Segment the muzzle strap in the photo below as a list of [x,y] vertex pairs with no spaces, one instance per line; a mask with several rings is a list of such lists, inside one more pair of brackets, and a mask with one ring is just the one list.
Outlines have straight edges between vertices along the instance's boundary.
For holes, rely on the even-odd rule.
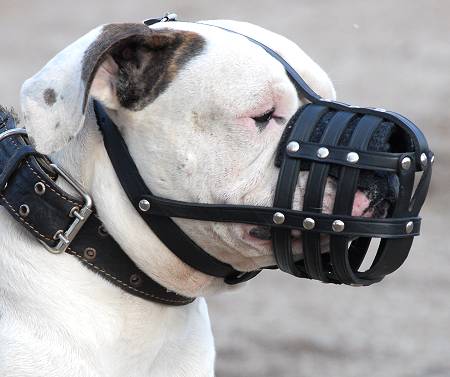
[[[334,214],[351,216],[357,185],[360,169],[344,166],[340,170],[340,175],[337,187],[333,211]],[[334,235],[330,237],[330,251],[332,266],[338,280],[346,284],[355,284],[356,280],[349,262],[348,246],[349,242],[348,238]],[[350,139],[349,148],[356,150],[366,150],[372,135],[382,121],[381,118],[370,115],[365,115],[357,124]]]
[[[285,158],[282,163],[276,188],[274,202],[274,207],[291,209],[294,193],[296,189],[300,170],[300,159]],[[285,253],[286,250],[292,251],[292,244],[291,231],[287,229],[280,229],[272,228],[272,236],[275,259],[280,269],[300,277],[305,277],[305,271],[300,265],[296,265],[291,252]],[[311,105],[307,107],[299,114],[298,118],[295,122],[291,134],[291,138],[295,140],[308,139],[313,131],[315,126],[327,111],[327,107]],[[304,127],[297,127],[298,123],[306,126]]]
[[[303,205],[303,210],[306,211],[320,213],[323,205],[323,200],[325,188],[327,181],[330,165],[313,162],[308,177]],[[320,234],[305,231],[302,235],[303,240],[304,260],[307,273],[311,278],[323,281],[329,281],[329,275],[324,273],[320,241]],[[355,115],[347,112],[338,112],[333,116],[324,132],[320,141],[321,145],[337,145],[342,134]]]

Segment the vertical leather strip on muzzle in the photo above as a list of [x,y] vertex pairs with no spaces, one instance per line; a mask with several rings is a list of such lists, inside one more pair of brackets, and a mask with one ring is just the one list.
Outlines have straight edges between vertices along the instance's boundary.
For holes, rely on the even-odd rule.
[[[321,212],[325,188],[328,176],[330,165],[326,163],[320,163],[312,162],[305,191],[305,195],[303,205],[303,211],[316,212]],[[302,232],[304,260],[308,274],[311,278],[329,282],[329,271],[324,271],[325,267],[322,259],[322,255],[320,243],[321,234],[306,232]],[[325,145],[337,145],[340,138],[350,122],[356,115],[348,112],[337,112],[330,121],[321,138],[320,144]]]
[[[341,168],[340,175],[337,187],[333,211],[333,214],[352,215],[353,205],[360,169],[344,166]],[[348,247],[349,239],[341,236],[330,236],[330,252],[333,271],[336,275],[339,281],[346,284],[356,284],[357,280],[350,265],[348,255]],[[367,146],[378,125],[382,122],[381,118],[371,115],[366,115],[357,123],[350,140],[348,147],[355,150],[367,150]]]
[[[276,188],[274,203],[274,207],[286,208],[291,209],[300,170],[300,160],[285,156],[282,162]],[[291,231],[287,229],[278,229],[272,228],[272,240],[276,262],[280,269],[300,277],[306,277],[304,269],[296,265],[293,257],[292,248]],[[289,140],[299,140],[309,136],[320,119],[328,110],[326,106],[312,105],[307,105],[303,111],[299,115],[294,124]],[[309,127],[300,127],[297,125],[309,125]]]

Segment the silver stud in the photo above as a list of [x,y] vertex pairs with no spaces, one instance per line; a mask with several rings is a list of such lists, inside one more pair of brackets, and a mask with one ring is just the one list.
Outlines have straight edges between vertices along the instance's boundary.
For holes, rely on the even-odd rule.
[[318,157],[323,159],[324,158],[328,157],[329,155],[329,151],[326,147],[322,147],[317,150],[317,155]]
[[421,164],[424,169],[427,165],[428,161],[427,155],[424,153],[422,153],[420,157]]
[[408,235],[409,234],[413,231],[414,225],[412,221],[408,221],[405,227],[405,230]]
[[139,203],[139,207],[141,211],[146,212],[150,209],[150,205],[151,206],[149,201],[145,199],[141,199]]
[[314,228],[315,227],[315,223],[314,219],[308,217],[303,220],[303,226],[306,230],[310,230]]
[[273,221],[274,223],[279,225],[284,223],[285,219],[285,218],[284,214],[280,212],[276,212],[273,216]]
[[286,148],[288,152],[294,153],[298,151],[300,149],[300,145],[299,143],[295,141],[292,141],[288,143]]
[[434,154],[432,155],[430,160],[431,164],[434,164],[435,159],[435,155]]
[[344,230],[345,226],[344,222],[340,220],[335,220],[332,224],[332,230],[335,232],[342,232]]
[[23,204],[19,206],[19,213],[21,217],[27,217],[29,215],[30,211],[29,205]]
[[34,190],[36,194],[41,195],[43,195],[45,193],[46,189],[45,184],[42,182],[37,182],[34,186]]
[[355,163],[359,161],[359,157],[358,153],[354,152],[349,152],[346,157],[347,162],[351,163]]
[[401,166],[403,170],[408,170],[411,166],[411,158],[409,157],[404,157],[401,161]]

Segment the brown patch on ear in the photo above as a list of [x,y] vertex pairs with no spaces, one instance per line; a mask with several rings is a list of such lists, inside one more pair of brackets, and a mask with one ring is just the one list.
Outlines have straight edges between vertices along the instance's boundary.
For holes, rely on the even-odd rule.
[[153,30],[142,24],[112,24],[106,26],[95,42],[88,48],[83,59],[82,78],[86,86],[86,92],[83,105],[83,110],[88,97],[88,93],[97,69],[110,53],[120,69],[115,83],[118,99],[121,106],[136,111],[140,110],[150,103],[167,88],[169,84],[184,65],[194,57],[200,54],[204,46],[205,42],[201,36],[194,32],[170,30]]
[[105,58],[110,49],[121,40],[138,35],[150,35],[152,32],[145,24],[125,23],[123,24],[111,24],[107,25],[103,28],[101,33],[85,52],[82,63],[81,78],[85,85],[85,92],[82,107],[83,114],[85,110],[90,88],[96,71]]

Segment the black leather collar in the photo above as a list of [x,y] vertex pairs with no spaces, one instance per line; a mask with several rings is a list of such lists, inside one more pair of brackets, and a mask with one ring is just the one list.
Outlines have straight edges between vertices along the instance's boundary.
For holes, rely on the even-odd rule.
[[[47,250],[56,254],[63,251],[74,256],[87,267],[123,290],[140,298],[167,305],[184,305],[193,302],[194,298],[185,297],[170,291],[153,280],[136,266],[135,264],[107,232],[97,215],[88,196],[81,200],[66,193],[55,183],[57,177],[62,176],[73,185],[77,185],[67,174],[38,153],[28,144],[25,135],[25,130],[17,128],[14,118],[10,113],[0,111],[0,142],[0,187],[5,187],[0,194],[1,203],[14,219],[30,231],[36,238],[42,242]],[[74,187],[77,191],[81,187]]]

